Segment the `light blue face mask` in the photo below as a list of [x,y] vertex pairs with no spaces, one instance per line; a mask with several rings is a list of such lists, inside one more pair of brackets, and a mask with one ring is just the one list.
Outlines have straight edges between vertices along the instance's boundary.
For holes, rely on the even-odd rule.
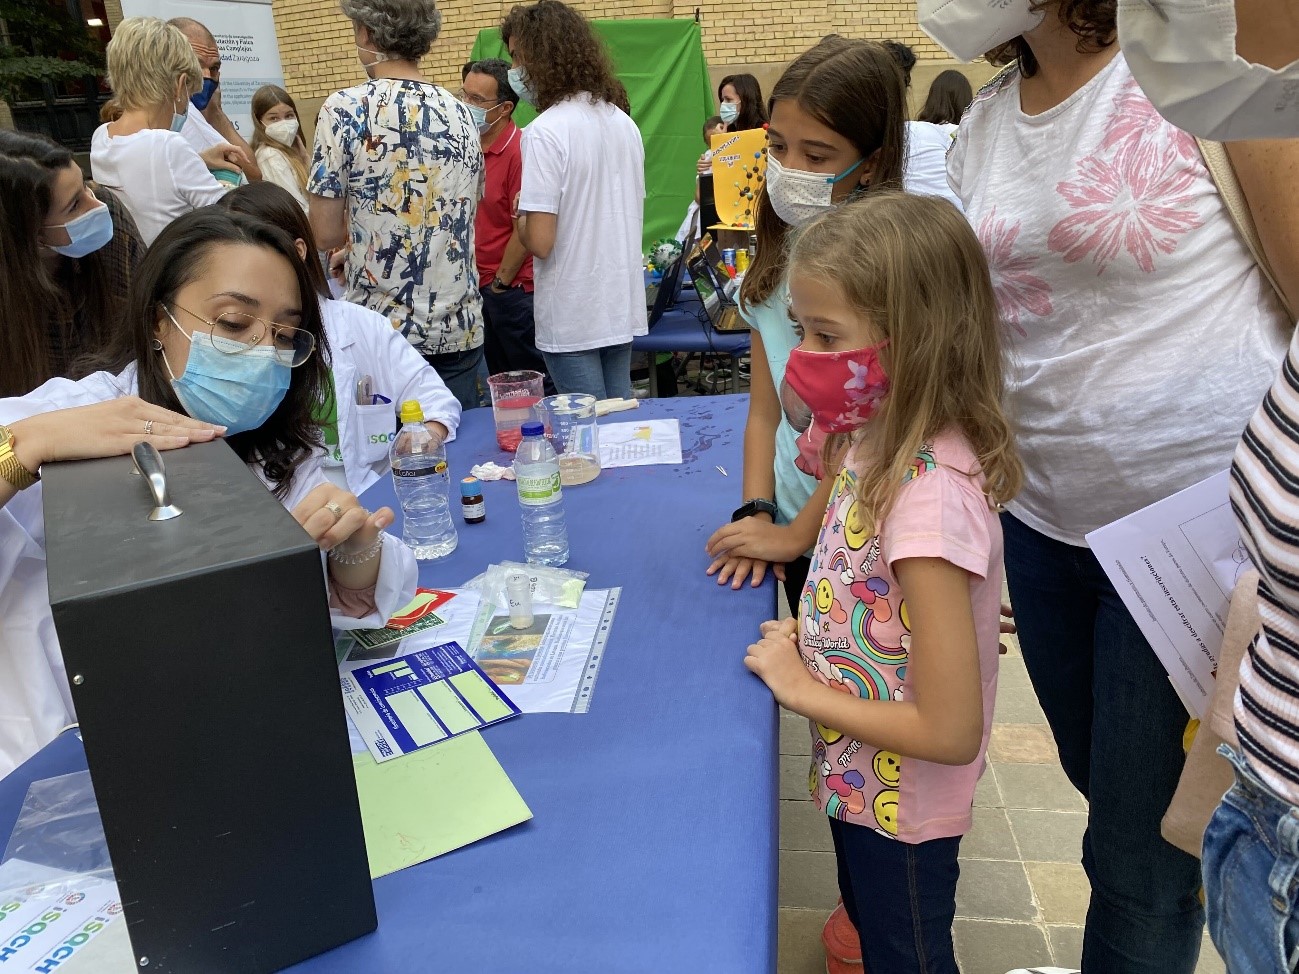
[[511,87],[520,98],[529,105],[535,105],[536,92],[530,81],[526,68],[519,66],[511,66],[508,71],[508,79]]
[[485,109],[471,104],[464,103],[474,121],[480,135],[486,133],[494,123],[487,120],[487,113],[489,109]]
[[738,117],[739,111],[739,104],[728,102],[722,102],[719,107],[719,116],[725,124],[729,125],[735,122]]
[[[231,435],[259,428],[278,408],[289,388],[291,368],[277,359],[274,346],[261,346],[241,351],[241,343],[195,331],[187,336],[191,343],[188,359],[183,373],[178,379],[164,356],[178,398],[191,418],[227,427],[227,433]],[[186,334],[168,309],[166,314],[180,332]]]
[[[84,257],[104,247],[113,237],[114,227],[111,215],[106,204],[100,203],[96,208],[60,226],[69,234],[70,243],[62,245],[49,245],[52,250],[66,257],[75,258]],[[55,229],[59,225],[51,225],[46,229]]]
[[170,131],[177,133],[181,132],[184,126],[188,113],[189,103],[187,100],[185,112],[181,113],[174,112],[170,126]]

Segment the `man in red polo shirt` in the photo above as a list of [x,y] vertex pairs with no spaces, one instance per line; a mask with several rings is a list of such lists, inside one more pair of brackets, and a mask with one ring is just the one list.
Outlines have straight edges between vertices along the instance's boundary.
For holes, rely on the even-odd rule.
[[[522,183],[521,132],[512,120],[516,97],[508,81],[509,64],[500,58],[472,62],[464,67],[461,98],[477,122],[486,164],[486,192],[478,208],[475,223],[476,257],[485,321],[485,356],[490,373],[517,370],[533,370],[546,374],[545,360],[536,347],[533,311],[533,262],[514,229],[511,210]],[[553,395],[553,386],[547,374],[546,392]]]

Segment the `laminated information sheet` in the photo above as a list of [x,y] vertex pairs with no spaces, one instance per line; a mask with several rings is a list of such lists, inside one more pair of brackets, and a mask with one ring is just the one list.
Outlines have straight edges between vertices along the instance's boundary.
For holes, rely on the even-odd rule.
[[[533,625],[519,631],[510,628],[507,611],[493,606],[472,589],[454,590],[454,598],[438,607],[437,614],[446,621],[437,628],[409,635],[399,648],[406,655],[422,648],[454,641],[467,648],[480,669],[518,709],[525,713],[542,712],[581,713],[588,712],[622,590],[583,590],[576,608],[559,607],[539,602],[535,604]],[[385,651],[354,646],[351,655],[341,665],[343,675],[375,664],[377,654]],[[354,752],[372,750],[352,722]],[[392,661],[397,646],[387,646],[385,659]]]
[[521,710],[500,691],[457,643],[452,642],[409,653],[396,659],[357,668],[340,674],[346,712],[376,761],[380,763],[519,714]]

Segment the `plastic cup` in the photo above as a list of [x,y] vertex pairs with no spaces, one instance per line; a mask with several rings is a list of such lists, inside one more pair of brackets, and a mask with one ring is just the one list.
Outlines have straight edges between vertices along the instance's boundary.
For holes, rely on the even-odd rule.
[[558,456],[562,486],[576,486],[591,482],[600,474],[596,397],[588,394],[567,394],[548,397],[541,401],[539,408],[547,429],[547,434]]
[[516,452],[522,439],[521,426],[526,422],[540,418],[536,409],[544,394],[544,377],[540,372],[524,370],[500,373],[490,376],[488,382],[493,410],[497,442],[501,449],[511,452]]

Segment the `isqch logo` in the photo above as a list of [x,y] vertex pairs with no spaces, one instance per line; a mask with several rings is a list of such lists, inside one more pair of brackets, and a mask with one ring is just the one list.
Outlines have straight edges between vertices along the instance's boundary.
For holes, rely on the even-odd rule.
[[6,962],[16,955],[21,949],[29,944],[33,938],[44,932],[50,924],[60,919],[64,911],[62,907],[55,907],[42,915],[23,929],[4,946],[0,948],[0,963]]
[[84,925],[79,931],[68,938],[31,969],[39,974],[49,974],[73,956],[75,952],[103,928],[108,921],[103,917],[95,917]]

